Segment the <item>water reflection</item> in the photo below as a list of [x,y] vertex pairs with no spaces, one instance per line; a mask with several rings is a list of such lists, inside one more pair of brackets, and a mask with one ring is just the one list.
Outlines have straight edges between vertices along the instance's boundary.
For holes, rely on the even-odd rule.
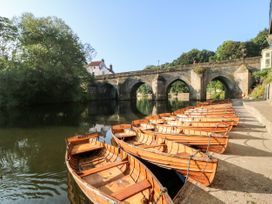
[[[106,141],[110,144],[111,136],[108,130],[112,124],[123,123],[128,123],[135,119],[142,118],[150,114],[155,114],[170,111],[188,104],[179,103],[143,101],[125,102],[108,101],[106,102],[84,104],[71,104],[48,106],[43,106],[31,108],[9,110],[0,112],[0,203],[14,203],[15,201],[21,203],[69,203],[73,200],[67,197],[67,175],[64,160],[65,146],[64,139],[68,136],[84,133],[91,131],[100,131]],[[74,199],[78,203],[77,201],[84,196],[77,192]]]

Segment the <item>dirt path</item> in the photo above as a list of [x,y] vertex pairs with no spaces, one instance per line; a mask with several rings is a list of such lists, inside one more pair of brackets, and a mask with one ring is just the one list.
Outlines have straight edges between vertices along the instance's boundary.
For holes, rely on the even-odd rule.
[[[211,187],[205,187],[197,186],[188,182],[184,188],[184,194],[181,203],[238,203],[253,204],[255,203],[268,204],[272,203],[272,136],[267,131],[264,125],[258,122],[256,118],[251,113],[245,109],[240,101],[234,101],[235,108],[240,117],[241,123],[231,131],[229,144],[227,149],[223,155],[215,154],[213,155],[219,159],[219,164],[216,176],[214,182]],[[267,114],[272,114],[272,105],[271,110],[267,110]]]

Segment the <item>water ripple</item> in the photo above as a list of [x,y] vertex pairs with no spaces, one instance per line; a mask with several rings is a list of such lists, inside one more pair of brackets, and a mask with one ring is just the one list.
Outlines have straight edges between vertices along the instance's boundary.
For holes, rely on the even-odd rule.
[[62,171],[60,172],[37,173],[33,173],[15,174],[17,173],[4,174],[2,179],[0,183],[0,201],[16,200],[21,199],[47,199],[51,197],[55,197],[60,196],[66,193],[67,186],[66,175],[66,171]]

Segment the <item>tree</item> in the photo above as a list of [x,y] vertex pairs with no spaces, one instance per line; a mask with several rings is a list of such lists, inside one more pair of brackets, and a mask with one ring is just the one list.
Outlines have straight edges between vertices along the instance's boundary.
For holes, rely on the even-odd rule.
[[227,60],[236,59],[244,57],[253,57],[258,56],[261,54],[261,50],[267,47],[268,43],[266,39],[268,35],[268,31],[269,30],[265,29],[263,31],[259,32],[257,36],[249,41],[242,42],[236,41],[226,41],[216,49],[216,55],[215,59],[219,61],[223,60]]
[[4,70],[8,68],[10,66],[10,62],[9,61],[13,56],[14,52],[16,49],[18,41],[16,40],[18,35],[16,26],[14,26],[12,22],[7,18],[3,17],[0,16],[0,70]]
[[207,86],[207,92],[210,96],[210,99],[224,99],[225,95],[225,92],[223,83],[219,80],[212,80]]
[[[27,13],[15,19],[16,35],[12,38],[4,38],[6,44],[10,39],[14,42],[19,42],[17,48],[12,50],[13,58],[9,60],[10,67],[5,72],[1,72],[0,81],[1,87],[8,87],[0,90],[0,104],[27,105],[38,103],[48,103],[59,102],[76,101],[81,100],[84,91],[81,85],[82,79],[87,78],[88,74],[85,68],[87,52],[93,50],[90,46],[83,45],[79,40],[78,36],[74,34],[72,30],[60,19],[55,17],[37,18],[31,14]],[[8,27],[5,29],[0,29],[3,33]]]
[[[245,54],[244,57],[254,57],[259,56],[261,51],[258,45],[251,41],[249,41],[241,43],[242,48],[242,49],[241,49],[242,55]],[[245,49],[244,51],[242,50],[243,49]],[[244,53],[242,52],[246,52]]]
[[217,48],[216,53],[216,59],[220,61],[223,60],[228,60],[240,58],[244,55],[242,55],[242,49],[245,47],[241,45],[241,42],[235,41],[225,41],[224,43]]
[[189,93],[189,89],[187,84],[184,82],[179,80],[175,82],[171,85],[171,86],[169,90],[170,93],[175,93],[173,94],[182,93]]
[[146,70],[153,70],[158,69],[158,66],[152,65],[148,65],[143,69]]
[[265,28],[265,29],[259,32],[255,38],[251,39],[251,43],[252,41],[257,46],[259,50],[258,49],[259,53],[258,52],[259,56],[261,54],[261,50],[269,46],[268,41],[267,43],[267,38],[269,33],[267,28]]
[[151,87],[146,84],[143,84],[138,88],[137,93],[141,94],[145,96],[145,95],[152,94],[152,90]]
[[184,65],[188,64],[199,63],[208,62],[210,57],[214,55],[215,55],[215,53],[211,51],[207,50],[203,50],[193,49],[191,51],[183,53],[180,57],[173,61],[172,64],[173,66],[180,65]]

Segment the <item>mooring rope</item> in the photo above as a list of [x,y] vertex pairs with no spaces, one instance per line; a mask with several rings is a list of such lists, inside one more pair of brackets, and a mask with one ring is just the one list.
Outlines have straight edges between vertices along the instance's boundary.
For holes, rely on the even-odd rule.
[[209,133],[208,136],[209,136],[208,143],[206,151],[206,154],[210,153],[209,152],[210,143],[211,141],[211,137],[212,133]]
[[198,151],[194,151],[196,152],[192,155],[190,155],[188,160],[187,167],[187,171],[186,175],[185,184],[187,181],[189,176],[190,164],[191,159],[193,159],[198,152],[199,154],[199,149]]
[[163,194],[164,193],[168,192],[167,191],[167,188],[163,187],[162,188],[159,195],[156,199],[154,203],[155,204],[156,204],[160,201],[159,200]]

